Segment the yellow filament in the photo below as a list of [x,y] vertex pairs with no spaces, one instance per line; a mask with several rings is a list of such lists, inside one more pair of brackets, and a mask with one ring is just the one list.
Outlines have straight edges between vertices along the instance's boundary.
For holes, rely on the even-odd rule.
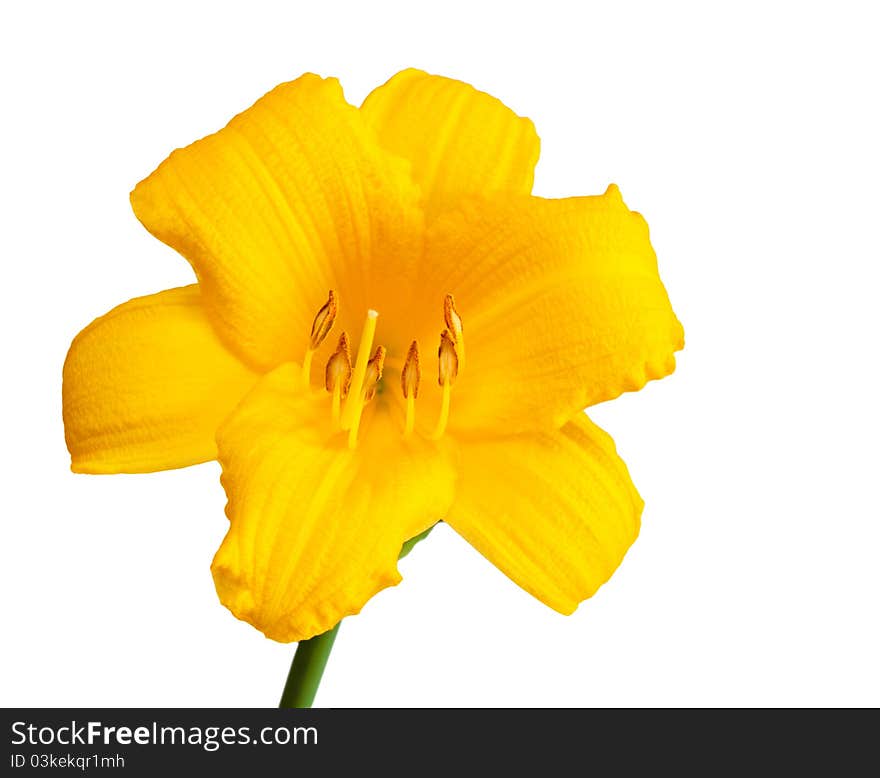
[[305,354],[302,367],[302,372],[303,388],[307,389],[310,385],[310,377],[312,358],[314,352],[310,347]]
[[[349,430],[348,441],[348,447],[352,450],[356,448],[361,415],[360,411],[355,417]],[[361,409],[362,409],[364,403],[360,403]]]
[[379,313],[371,309],[368,311],[358,350],[356,361],[348,394],[342,411],[341,424],[342,429],[351,429],[355,424],[355,418],[359,419],[363,406],[363,384],[368,363],[370,359],[372,346],[376,328],[376,323]]
[[438,439],[442,437],[445,431],[448,422],[450,406],[451,390],[451,382],[445,381],[442,386],[442,401],[439,419],[433,435],[433,439]]
[[332,421],[334,430],[338,430],[340,426],[341,388],[341,382],[337,381],[332,393]]
[[406,415],[404,435],[405,437],[409,437],[412,433],[414,428],[415,404],[415,397],[411,395],[406,398]]

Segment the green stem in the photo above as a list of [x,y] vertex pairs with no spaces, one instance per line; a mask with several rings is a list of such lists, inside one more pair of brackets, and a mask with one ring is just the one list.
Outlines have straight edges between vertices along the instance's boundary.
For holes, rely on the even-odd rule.
[[[299,643],[293,659],[278,708],[310,708],[314,700],[340,625],[336,624],[331,630]],[[403,543],[399,558],[405,557],[417,543],[427,537],[432,527]]]
[[339,628],[338,624],[330,630],[305,641],[299,642],[279,704],[279,708],[311,708]]

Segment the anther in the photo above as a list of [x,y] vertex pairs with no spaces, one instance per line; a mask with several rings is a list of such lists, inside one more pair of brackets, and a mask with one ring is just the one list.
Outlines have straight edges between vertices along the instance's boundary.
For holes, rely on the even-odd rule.
[[414,427],[415,401],[418,395],[420,380],[420,372],[418,342],[414,340],[409,348],[401,374],[401,384],[403,395],[406,401],[405,437],[411,435]]
[[375,395],[378,384],[382,376],[386,351],[385,347],[380,345],[377,348],[372,358],[369,360],[364,380],[364,403],[369,402]]
[[445,330],[441,335],[440,345],[438,351],[438,382],[442,388],[442,398],[440,415],[432,438],[439,439],[444,433],[448,422],[451,393],[451,388],[457,376],[459,367],[459,361],[454,340],[449,331]]
[[462,320],[455,306],[455,301],[452,294],[446,294],[444,301],[444,319],[447,327],[453,336],[457,351],[459,365],[459,369],[463,371],[465,358]]
[[327,301],[321,309],[317,313],[313,322],[310,337],[310,349],[313,351],[317,349],[329,333],[335,321],[337,313],[337,301],[334,292],[330,289]]
[[325,370],[325,387],[332,395],[332,416],[334,429],[338,429],[340,418],[340,401],[347,396],[351,381],[352,372],[351,355],[347,333],[343,332],[339,339],[337,347],[335,351],[328,360]]
[[315,317],[311,329],[308,347],[305,354],[302,367],[303,384],[307,388],[310,384],[310,377],[312,357],[314,352],[328,335],[335,321],[337,313],[337,300],[334,292],[330,289],[327,302],[320,308]]

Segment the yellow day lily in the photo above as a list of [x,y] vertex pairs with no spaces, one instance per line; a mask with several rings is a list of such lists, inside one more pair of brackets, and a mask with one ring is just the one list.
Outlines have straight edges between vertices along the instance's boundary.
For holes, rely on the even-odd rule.
[[218,132],[173,153],[131,193],[134,212],[148,230],[191,262],[199,283],[128,301],[97,320],[75,337],[64,367],[63,411],[73,471],[89,473],[147,472],[220,459],[230,527],[211,567],[221,601],[235,614],[277,641],[299,641],[327,631],[385,587],[399,583],[397,560],[403,543],[443,519],[520,586],[556,610],[568,614],[611,576],[638,533],[642,503],[611,440],[581,411],[672,372],[684,336],[663,288],[644,219],[628,209],[615,185],[600,196],[546,199],[530,195],[540,145],[532,124],[489,96],[461,82],[406,69],[373,92],[359,109],[347,104],[338,81],[307,75],[275,88]]

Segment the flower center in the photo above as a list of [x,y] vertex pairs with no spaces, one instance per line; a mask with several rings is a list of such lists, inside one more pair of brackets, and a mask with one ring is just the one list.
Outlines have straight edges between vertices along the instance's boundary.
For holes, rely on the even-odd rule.
[[[331,396],[331,417],[334,430],[347,430],[349,448],[356,448],[360,422],[365,405],[373,399],[379,389],[386,357],[386,348],[380,345],[373,352],[373,345],[379,313],[371,308],[367,314],[354,365],[347,333],[343,332],[325,367],[325,387]],[[441,334],[438,352],[438,380],[442,393],[439,417],[430,439],[442,438],[448,424],[452,386],[464,365],[464,345],[462,321],[456,309],[453,295],[446,294],[443,311],[446,328]],[[413,340],[408,350],[401,372],[401,389],[406,409],[406,413],[403,435],[409,438],[415,430],[415,401],[418,397],[421,374],[418,342]],[[327,302],[320,308],[314,320],[302,366],[302,379],[305,389],[310,386],[312,355],[329,334],[337,316],[338,308],[336,294],[330,290]]]

